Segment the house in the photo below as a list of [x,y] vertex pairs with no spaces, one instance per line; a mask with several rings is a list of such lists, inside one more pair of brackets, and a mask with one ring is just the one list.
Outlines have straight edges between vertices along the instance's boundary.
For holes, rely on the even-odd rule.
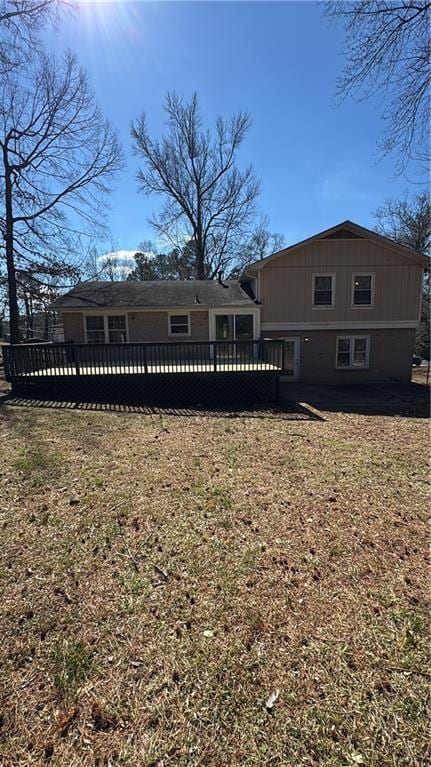
[[239,280],[131,282],[92,282],[80,284],[54,303],[53,307],[62,313],[65,341],[89,344],[137,342],[212,341],[222,340],[284,339],[283,373],[288,380],[339,384],[382,381],[409,381],[416,329],[419,322],[423,275],[427,262],[425,257],[350,221],[346,221],[248,266]]

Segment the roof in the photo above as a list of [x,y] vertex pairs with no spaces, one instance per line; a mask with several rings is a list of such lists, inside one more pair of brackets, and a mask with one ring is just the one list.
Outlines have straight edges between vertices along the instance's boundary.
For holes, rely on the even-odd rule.
[[212,307],[254,305],[255,301],[244,291],[239,282],[232,280],[228,280],[221,282],[208,280],[204,281],[193,280],[175,281],[163,280],[159,281],[133,281],[111,282],[97,281],[80,283],[70,291],[53,302],[52,309],[132,308],[161,308],[202,306],[202,308]]
[[346,220],[330,228],[274,253],[264,258],[250,264],[245,270],[247,273],[250,269],[259,270],[271,260],[297,249],[316,240],[323,239],[368,239],[396,251],[405,256],[413,262],[425,267],[429,266],[429,258],[408,248],[395,241],[381,235],[376,232],[361,226],[349,220]]

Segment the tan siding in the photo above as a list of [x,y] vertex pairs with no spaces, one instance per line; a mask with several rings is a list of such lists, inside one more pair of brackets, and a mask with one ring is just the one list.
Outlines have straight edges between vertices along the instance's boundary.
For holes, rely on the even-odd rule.
[[[380,330],[376,331],[358,329],[354,331],[313,331],[312,333],[292,334],[300,338],[300,373],[299,380],[305,383],[328,383],[335,384],[391,381],[410,382],[412,357],[414,347],[415,329]],[[368,369],[360,370],[342,370],[336,369],[336,338],[343,335],[364,335],[370,337],[370,364]],[[281,337],[288,335],[278,332],[265,333],[267,337]],[[308,343],[303,339],[308,338]]]
[[[302,322],[417,320],[421,288],[422,268],[393,251],[368,240],[330,240],[311,243],[290,254],[282,255],[267,264],[261,271],[261,299],[262,303],[261,322]],[[321,271],[336,272],[335,308],[331,309],[312,309],[312,273]],[[351,308],[352,273],[369,270],[375,273],[375,299],[374,308]]]
[[[155,311],[153,312],[141,312],[129,313],[128,317],[129,333],[129,340],[139,342],[174,342],[176,338],[168,335],[168,312],[164,311]],[[191,311],[191,336],[177,338],[178,341],[195,341],[208,340],[208,311]],[[179,309],[177,313],[182,313]]]
[[68,313],[62,312],[62,318],[64,330],[64,340],[67,342],[84,343],[84,334],[83,317],[81,313]]

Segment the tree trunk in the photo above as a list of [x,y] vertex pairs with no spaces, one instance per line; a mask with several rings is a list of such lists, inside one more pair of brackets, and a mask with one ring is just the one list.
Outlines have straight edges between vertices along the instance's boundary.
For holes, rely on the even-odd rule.
[[24,292],[25,319],[25,331],[26,339],[30,339],[31,335],[32,320],[31,317],[30,302],[29,298],[26,292]]
[[201,215],[202,207],[200,193],[200,188],[197,191],[197,199],[196,226],[194,234],[196,267],[196,275],[198,280],[205,280],[205,251],[203,239],[203,231]]
[[45,307],[44,320],[44,326],[43,337],[45,341],[48,341],[49,335],[49,314]]
[[7,155],[7,148],[3,147],[3,157],[5,172],[5,243],[8,284],[9,312],[9,321],[10,343],[19,343],[20,339],[16,276],[14,258],[14,243],[13,220],[12,197],[12,184],[10,170]]
[[204,256],[204,254],[198,244],[196,251],[196,264],[197,280],[205,280]]

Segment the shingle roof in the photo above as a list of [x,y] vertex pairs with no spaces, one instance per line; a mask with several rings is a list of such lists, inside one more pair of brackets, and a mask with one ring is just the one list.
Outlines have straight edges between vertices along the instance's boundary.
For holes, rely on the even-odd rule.
[[243,305],[254,305],[254,302],[237,281],[231,280],[226,280],[221,283],[217,281],[200,281],[196,280],[184,281],[165,281],[84,282],[78,285],[70,291],[56,300],[52,305],[53,309],[91,308],[152,307],[190,307],[195,306],[209,307]]

